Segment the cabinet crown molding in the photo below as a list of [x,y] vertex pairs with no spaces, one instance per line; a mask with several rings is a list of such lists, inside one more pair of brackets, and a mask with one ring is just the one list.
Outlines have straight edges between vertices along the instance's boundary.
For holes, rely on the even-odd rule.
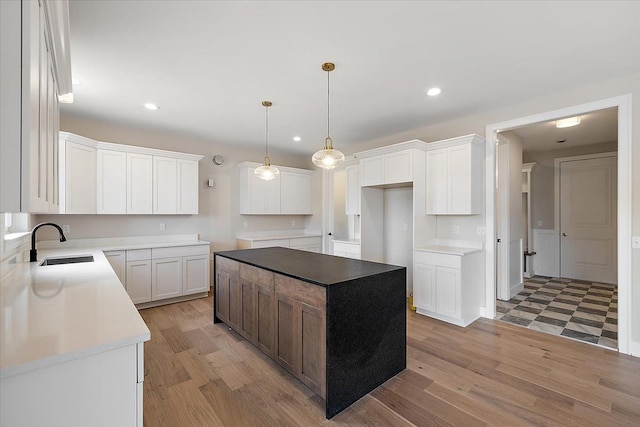
[[376,148],[360,152],[358,152],[353,155],[355,159],[367,158],[396,152],[414,148],[422,150],[428,150],[427,143],[424,141],[415,139],[409,141],[403,142]]
[[122,144],[99,141],[75,134],[67,132],[60,132],[60,140],[70,141],[98,149],[117,151],[140,154],[169,157],[180,159],[196,161],[201,160],[204,156],[195,154],[156,149]]
[[469,143],[480,146],[484,146],[485,140],[484,138],[476,134],[467,135],[451,138],[427,143],[427,150],[439,149],[462,144]]

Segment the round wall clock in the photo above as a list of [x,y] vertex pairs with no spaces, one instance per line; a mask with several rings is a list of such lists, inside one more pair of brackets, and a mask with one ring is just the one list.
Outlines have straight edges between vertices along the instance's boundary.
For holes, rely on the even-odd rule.
[[221,155],[214,155],[213,158],[213,162],[215,165],[219,165],[223,164],[224,160],[224,157]]

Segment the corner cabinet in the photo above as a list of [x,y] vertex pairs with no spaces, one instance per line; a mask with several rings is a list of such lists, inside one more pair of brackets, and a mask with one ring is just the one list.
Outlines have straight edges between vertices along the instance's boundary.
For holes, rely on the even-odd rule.
[[0,114],[0,212],[58,213],[58,159],[59,95],[71,92],[71,73],[69,51],[68,3],[49,1],[1,1],[0,6],[0,42],[2,54],[2,108]]
[[145,148],[97,141],[70,133],[60,132],[60,213],[93,214],[198,214],[198,163],[202,156],[198,155]]
[[426,214],[435,215],[470,215],[483,213],[484,187],[484,139],[476,135],[470,135],[462,137],[431,143],[426,154],[426,180],[427,184],[426,207]]
[[238,165],[240,177],[240,214],[247,215],[312,215],[312,177],[313,171],[279,166],[280,174],[270,181],[263,181],[255,175],[255,170],[261,164],[250,162],[243,162]]
[[418,313],[461,326],[466,326],[476,320],[480,315],[480,309],[483,305],[483,289],[482,282],[477,279],[483,275],[483,252],[479,250],[466,253],[438,253],[415,250],[414,255],[414,275],[413,286],[414,304]]

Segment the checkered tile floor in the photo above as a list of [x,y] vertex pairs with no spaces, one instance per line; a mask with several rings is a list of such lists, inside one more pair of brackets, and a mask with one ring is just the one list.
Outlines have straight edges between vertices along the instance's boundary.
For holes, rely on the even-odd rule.
[[617,349],[617,310],[618,298],[616,285],[596,283],[579,280],[535,276],[525,280],[524,290],[508,301],[497,300],[497,314],[496,319],[524,326],[531,329],[568,337],[587,342]]

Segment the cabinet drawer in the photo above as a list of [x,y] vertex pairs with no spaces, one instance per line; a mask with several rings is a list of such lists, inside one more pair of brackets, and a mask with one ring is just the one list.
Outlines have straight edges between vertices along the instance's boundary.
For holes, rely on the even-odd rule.
[[128,262],[132,261],[149,260],[151,259],[151,249],[136,249],[134,250],[127,250],[126,253],[126,261]]
[[230,273],[237,273],[240,267],[240,263],[236,261],[220,256],[215,256],[216,267],[217,271],[224,271]]
[[169,258],[174,257],[178,257],[198,255],[203,255],[208,254],[209,249],[209,245],[193,245],[189,246],[183,246],[160,248],[152,248],[152,259]]
[[252,266],[242,263],[240,266],[240,276],[241,280],[246,280],[252,283],[255,283],[268,288],[272,290],[274,289],[274,273],[270,271],[260,268]]
[[298,248],[304,246],[316,245],[320,245],[321,243],[321,238],[319,237],[303,237],[301,238],[292,238],[289,240],[291,249],[292,248]]
[[289,298],[299,301],[323,311],[326,311],[326,289],[321,286],[315,285],[286,276],[274,272],[275,288],[277,294],[286,296]]
[[345,253],[353,255],[360,255],[360,244],[354,243],[339,242],[333,241],[334,254],[337,255],[340,253]]
[[427,264],[446,267],[453,268],[460,268],[461,264],[461,256],[457,255],[444,254],[428,252],[419,251],[415,251],[415,263]]

